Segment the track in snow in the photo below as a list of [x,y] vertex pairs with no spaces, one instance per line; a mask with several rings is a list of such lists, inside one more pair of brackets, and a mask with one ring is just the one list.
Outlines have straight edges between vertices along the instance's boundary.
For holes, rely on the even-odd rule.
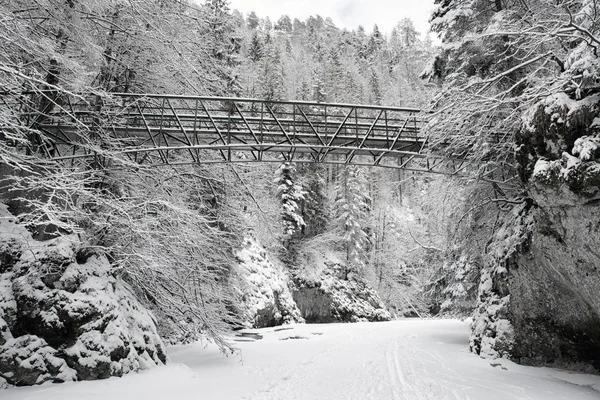
[[445,320],[402,320],[384,323],[297,325],[289,329],[275,328],[248,331],[245,335],[234,338],[241,351],[241,356],[225,358],[211,345],[196,344],[170,347],[169,352],[172,361],[169,365],[120,378],[112,378],[104,381],[84,382],[28,388],[14,388],[0,392],[0,398],[7,400],[43,399],[47,400],[112,399],[142,400],[197,399],[307,399],[464,400],[513,400],[556,399],[575,400],[600,399],[600,376],[569,373],[553,369],[524,367],[504,361],[497,367],[468,352],[468,325],[464,322]]

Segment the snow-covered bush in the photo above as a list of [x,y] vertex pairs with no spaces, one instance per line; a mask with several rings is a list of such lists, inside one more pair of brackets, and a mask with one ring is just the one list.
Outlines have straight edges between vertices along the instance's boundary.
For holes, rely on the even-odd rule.
[[433,300],[439,308],[436,312],[446,315],[450,315],[463,317],[469,315],[473,310],[476,304],[478,283],[481,265],[481,260],[471,258],[465,249],[455,249],[442,264],[439,270],[434,272],[433,279],[435,280],[430,284]]

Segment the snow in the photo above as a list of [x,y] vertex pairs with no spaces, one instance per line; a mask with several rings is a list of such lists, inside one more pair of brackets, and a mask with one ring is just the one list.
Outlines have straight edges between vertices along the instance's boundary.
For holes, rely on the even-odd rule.
[[243,336],[235,337],[241,351],[238,357],[223,357],[216,346],[200,343],[170,347],[171,364],[109,380],[59,384],[47,384],[35,387],[13,388],[2,391],[2,400],[129,399],[336,399],[483,399],[487,400],[536,399],[600,399],[600,377],[551,369],[520,366],[505,360],[486,361],[468,352],[468,323],[452,320],[414,320],[372,323],[304,325],[243,331]]
[[577,156],[582,160],[585,161],[593,160],[600,149],[600,138],[587,136],[582,136],[575,141],[572,153]]
[[474,10],[465,5],[461,5],[455,8],[450,9],[442,14],[442,15],[435,18],[429,23],[433,26],[438,25],[445,26],[449,28],[455,24],[459,18],[463,17],[468,18],[472,16]]
[[534,167],[533,176],[537,176],[546,175],[551,169],[552,164],[548,160],[538,159]]

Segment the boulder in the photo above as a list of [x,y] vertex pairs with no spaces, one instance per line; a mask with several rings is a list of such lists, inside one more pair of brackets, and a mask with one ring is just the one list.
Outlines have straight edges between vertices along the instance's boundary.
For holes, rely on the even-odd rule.
[[305,320],[310,323],[377,321],[391,320],[391,316],[383,304],[375,290],[369,286],[365,279],[354,273],[346,274],[346,267],[339,259],[330,259],[324,261],[317,274],[307,274],[297,273],[294,279],[295,287],[293,291],[293,297]]

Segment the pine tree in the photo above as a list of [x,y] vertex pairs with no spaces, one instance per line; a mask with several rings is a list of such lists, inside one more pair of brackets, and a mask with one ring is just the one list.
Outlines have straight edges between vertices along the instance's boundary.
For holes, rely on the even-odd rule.
[[287,15],[282,15],[275,25],[275,30],[278,30],[287,33],[291,33],[293,28],[292,22],[289,16]]
[[293,28],[294,34],[298,35],[305,31],[306,28],[306,24],[298,19],[296,18],[294,18],[293,23]]
[[373,28],[372,36],[377,47],[377,50],[380,50],[382,46],[384,41],[384,37],[381,33],[377,24],[375,24]]
[[318,102],[325,102],[327,98],[327,94],[325,91],[325,86],[321,77],[320,71],[316,70],[313,73],[313,91],[312,100]]
[[281,61],[281,57],[278,49],[273,46],[270,46],[266,55],[261,62],[261,95],[265,100],[270,101],[285,100],[285,84],[283,72],[283,67]]
[[265,33],[269,33],[273,28],[273,25],[269,17],[265,17],[262,21],[262,28]]
[[369,206],[370,200],[366,193],[366,187],[359,170],[356,166],[348,166],[343,168],[339,177],[336,192],[335,210],[336,214],[335,222],[337,226],[341,227],[344,233],[343,239],[346,252],[346,279],[350,272],[360,272],[366,265],[367,258],[368,236],[366,229],[366,217]]
[[325,231],[329,217],[328,213],[326,187],[324,167],[320,164],[309,163],[304,165],[300,172],[303,176],[303,186],[305,189],[305,199],[303,205],[303,218],[306,224],[303,236],[308,237],[314,236],[322,233]]
[[344,81],[344,69],[340,60],[340,56],[337,49],[331,49],[328,59],[326,73],[327,91],[330,95],[330,101],[342,101],[346,95],[345,91],[347,82]]
[[299,88],[297,90],[296,94],[296,98],[299,100],[306,101],[310,100],[310,95],[311,93],[309,84],[305,81],[303,81]]
[[382,95],[379,82],[379,78],[375,70],[372,67],[369,80],[369,84],[371,89],[371,93],[370,100],[373,104],[381,104],[382,99]]
[[419,34],[416,30],[414,26],[413,21],[409,18],[404,18],[398,23],[397,28],[398,35],[401,42],[404,46],[409,47],[413,46],[417,41]]
[[248,58],[253,62],[257,62],[261,60],[263,56],[263,46],[257,32],[255,31],[252,36],[250,44],[248,51]]
[[252,30],[253,30],[259,27],[260,21],[260,20],[254,11],[251,11],[248,16],[247,19],[247,26]]
[[367,48],[368,56],[373,57],[377,55],[383,47],[384,39],[377,25],[374,25],[373,31],[369,38]]
[[230,12],[229,5],[229,0],[207,0],[205,4],[206,17],[207,21],[207,35],[210,39],[206,44],[208,50],[211,55],[218,63],[221,68],[219,71],[219,78],[227,83],[220,94],[237,94],[239,90],[239,85],[234,69],[239,63],[238,54],[241,48],[241,38],[236,36],[233,18]]
[[285,162],[279,166],[275,174],[275,178],[274,182],[277,186],[276,192],[282,206],[281,215],[283,229],[282,242],[287,249],[293,239],[299,237],[306,225],[302,213],[302,209],[305,198],[305,193],[300,185],[294,183],[296,172],[295,165],[291,162]]

